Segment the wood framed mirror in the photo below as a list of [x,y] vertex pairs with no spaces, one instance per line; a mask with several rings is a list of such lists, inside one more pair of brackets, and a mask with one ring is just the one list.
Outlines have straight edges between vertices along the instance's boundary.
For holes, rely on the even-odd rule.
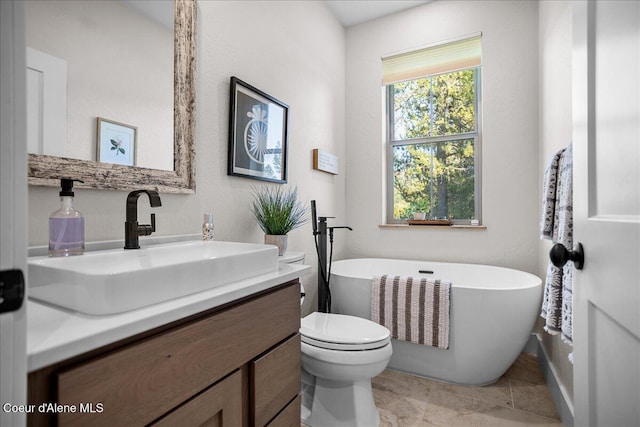
[[195,91],[196,37],[196,0],[174,0],[174,112],[173,141],[174,149],[173,170],[164,170],[122,165],[37,154],[28,154],[28,181],[30,185],[59,187],[60,177],[71,177],[84,180],[84,184],[77,183],[76,188],[88,188],[118,190],[151,189],[164,193],[195,193]]

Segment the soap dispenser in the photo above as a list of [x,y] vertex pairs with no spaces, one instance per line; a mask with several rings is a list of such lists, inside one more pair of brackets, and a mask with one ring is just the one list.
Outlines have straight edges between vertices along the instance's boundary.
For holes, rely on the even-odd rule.
[[207,241],[214,240],[214,232],[213,213],[205,213],[203,218],[202,235],[202,240]]
[[82,180],[63,178],[61,182],[60,200],[61,204],[60,209],[52,213],[49,218],[49,256],[56,257],[79,255],[84,254],[84,219],[80,213],[73,208],[73,197],[74,199],[73,185],[74,181],[83,182]]

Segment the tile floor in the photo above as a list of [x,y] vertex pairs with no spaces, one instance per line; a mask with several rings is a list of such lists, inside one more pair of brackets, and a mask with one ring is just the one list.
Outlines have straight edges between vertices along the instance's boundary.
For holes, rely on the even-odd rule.
[[380,375],[372,380],[374,398],[381,415],[381,427],[456,426],[498,427],[505,426],[562,426],[559,416],[552,401],[536,357],[532,354],[522,353],[509,370],[494,384],[482,387],[470,387],[447,384],[392,370],[386,370]]

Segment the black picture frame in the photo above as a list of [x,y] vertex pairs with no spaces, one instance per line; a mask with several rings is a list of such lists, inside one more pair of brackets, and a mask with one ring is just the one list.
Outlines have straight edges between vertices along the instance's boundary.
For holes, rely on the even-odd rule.
[[230,81],[230,109],[229,130],[228,175],[239,176],[254,179],[279,183],[287,183],[288,132],[289,106],[275,98],[233,76]]

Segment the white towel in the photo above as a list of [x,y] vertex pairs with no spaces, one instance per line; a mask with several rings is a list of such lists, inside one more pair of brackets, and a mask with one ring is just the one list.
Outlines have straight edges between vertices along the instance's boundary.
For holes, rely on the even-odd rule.
[[451,283],[439,280],[429,281],[425,278],[419,278],[383,275],[374,277],[372,284],[371,304],[372,320],[390,329],[392,338],[444,349],[449,349],[449,320]]
[[[573,308],[572,285],[572,277],[573,263],[567,263],[563,268],[557,268],[549,261],[547,273],[541,316],[546,320],[544,328],[550,334],[561,334],[563,341],[572,345],[573,328],[572,324]],[[570,144],[565,150],[561,150],[552,160],[551,165],[555,161],[555,157],[560,154],[557,171],[557,187],[555,193],[553,216],[550,238],[556,243],[560,243],[569,249],[573,249],[573,202],[572,147]],[[542,223],[541,237],[546,239],[549,228],[547,221]],[[546,218],[548,214],[544,213],[542,217]],[[543,205],[543,210],[547,207]],[[545,188],[545,192],[549,189]]]

